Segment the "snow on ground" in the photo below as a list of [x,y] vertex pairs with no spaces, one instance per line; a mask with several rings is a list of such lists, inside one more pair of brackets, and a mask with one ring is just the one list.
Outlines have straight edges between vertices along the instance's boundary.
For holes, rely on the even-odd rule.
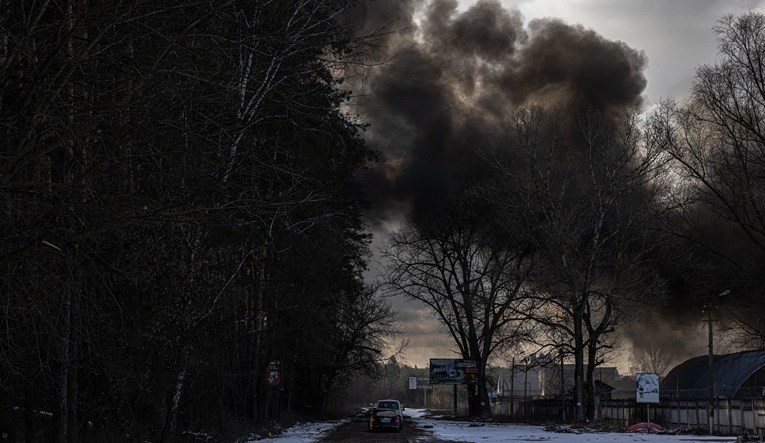
[[404,410],[404,415],[413,418],[419,418],[424,417],[428,413],[427,409],[409,409],[409,408]]
[[[570,443],[629,443],[640,442],[663,443],[679,442],[688,443],[721,443],[736,442],[736,437],[677,435],[664,435],[640,433],[562,433],[546,431],[543,427],[539,426],[499,423],[481,423],[441,420],[426,418],[427,410],[421,409],[407,409],[403,412],[414,420],[416,426],[427,429],[440,439],[466,442],[495,443],[513,441]],[[275,439],[280,443],[314,443],[324,437],[327,432],[348,421],[346,420],[305,423],[288,428]]]
[[611,443],[646,442],[657,443],[686,442],[736,442],[736,437],[676,435],[667,435],[632,433],[583,433],[579,434],[551,432],[545,431],[543,427],[537,426],[497,423],[475,423],[425,419],[416,419],[417,426],[424,427],[430,430],[438,437],[442,439],[467,442],[495,443],[513,441],[574,443],[588,443],[592,442]]
[[[328,432],[340,425],[349,421],[348,419],[331,421],[301,423],[290,427],[273,439],[280,443],[313,443],[324,437]],[[253,440],[245,443],[252,443],[256,441]]]

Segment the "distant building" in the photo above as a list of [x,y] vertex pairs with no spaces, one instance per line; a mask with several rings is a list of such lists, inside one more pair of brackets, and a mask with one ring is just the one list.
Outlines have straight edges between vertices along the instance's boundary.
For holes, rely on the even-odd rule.
[[505,368],[497,370],[497,394],[498,398],[524,398],[533,399],[545,397],[544,390],[545,382],[545,368],[520,366],[513,368]]
[[[561,365],[551,365],[541,367],[528,367],[524,365],[517,365],[513,368],[505,368],[497,370],[497,395],[499,399],[506,398],[522,399],[559,398],[563,392],[570,397],[574,386],[574,364],[563,364],[563,390],[561,386]],[[597,392],[602,399],[609,399],[635,398],[635,378],[621,376],[616,367],[597,367],[594,372],[594,379]]]

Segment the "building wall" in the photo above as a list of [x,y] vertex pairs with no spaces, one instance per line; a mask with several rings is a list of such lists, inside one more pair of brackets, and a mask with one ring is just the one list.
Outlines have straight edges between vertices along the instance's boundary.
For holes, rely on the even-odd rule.
[[527,368],[524,366],[516,366],[515,371],[511,368],[498,370],[497,393],[498,397],[515,398],[540,398],[543,394],[542,388],[544,385],[542,381],[544,373],[540,368]]
[[[563,389],[561,389],[561,365],[552,365],[545,367],[526,367],[521,365],[517,365],[513,374],[512,368],[499,369],[497,379],[497,397],[530,398],[553,398],[560,397],[562,392],[569,396],[574,387],[574,364],[563,365]],[[627,399],[635,397],[635,383],[633,378],[621,376],[616,367],[596,368],[594,375],[595,380],[613,388],[610,398],[623,398]]]

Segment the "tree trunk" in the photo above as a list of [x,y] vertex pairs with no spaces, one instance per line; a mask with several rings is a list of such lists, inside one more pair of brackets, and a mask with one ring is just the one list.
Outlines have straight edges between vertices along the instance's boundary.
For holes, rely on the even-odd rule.
[[467,385],[468,395],[468,412],[471,417],[484,419],[488,419],[492,417],[488,394],[485,387],[487,383],[486,374],[486,363],[481,359],[472,358],[476,361],[478,373],[477,376],[477,383]]
[[[70,323],[69,356],[67,377],[68,375],[67,390],[67,419],[68,423],[67,427],[69,443],[79,443],[78,405],[79,388],[78,377],[79,373],[78,369],[79,365],[79,342],[76,328],[72,331]],[[75,312],[70,314],[75,321],[78,317],[78,305],[75,301],[70,308]]]
[[481,419],[490,419],[492,415],[491,407],[488,393],[486,389],[487,383],[486,370],[486,366],[485,362],[478,362],[478,375],[477,379],[478,383],[476,387],[477,391],[475,394],[477,401],[477,410]]
[[168,403],[167,412],[160,440],[160,443],[165,443],[173,440],[175,434],[180,401],[185,387],[189,363],[190,350],[188,346],[183,350],[183,358],[181,367],[178,372],[176,378],[176,382],[171,396]]
[[595,399],[597,390],[594,381],[594,373],[596,365],[597,351],[597,341],[590,340],[588,343],[588,359],[586,377],[587,382],[586,385],[587,389],[586,394],[586,414],[587,420],[591,422],[594,421],[596,404]]
[[[61,309],[59,315],[60,327],[57,328],[60,335],[57,344],[58,365],[54,376],[55,404],[53,417],[54,425],[54,443],[69,443],[68,430],[69,420],[68,415],[70,408],[68,404],[69,397],[70,363],[70,349],[72,294],[71,288],[64,284],[62,291]],[[65,36],[63,44],[65,53],[68,61],[73,62],[73,44],[71,36],[73,28],[73,0],[68,0],[64,6],[63,29]],[[74,115],[74,87],[71,81],[66,83],[66,108],[68,110],[67,121],[73,127]],[[56,257],[61,264],[60,269],[66,273],[66,257]],[[72,161],[72,142],[66,143],[71,157],[66,160]],[[63,173],[63,182],[71,185],[68,175]]]
[[58,362],[55,375],[55,394],[54,399],[55,403],[53,416],[54,426],[54,443],[68,443],[68,426],[69,422],[68,417],[69,408],[68,403],[69,361],[71,322],[71,290],[65,287],[62,291],[62,301],[60,314],[59,318],[61,322],[60,335],[57,345]]
[[575,391],[574,389],[575,401],[575,422],[584,422],[585,418],[584,407],[584,358],[584,347],[583,327],[581,319],[581,314],[577,313],[574,319],[574,329],[575,335],[574,339],[575,345],[574,354],[575,360],[574,377]]
[[67,416],[68,422],[67,427],[69,443],[77,443],[80,441],[79,432],[79,426],[78,422],[79,418],[77,412],[78,403],[77,398],[79,394],[79,385],[77,378],[79,372],[77,368],[78,364],[78,356],[77,343],[73,339],[72,344],[70,357],[71,363],[69,369],[69,381],[67,384],[67,403],[68,411]]

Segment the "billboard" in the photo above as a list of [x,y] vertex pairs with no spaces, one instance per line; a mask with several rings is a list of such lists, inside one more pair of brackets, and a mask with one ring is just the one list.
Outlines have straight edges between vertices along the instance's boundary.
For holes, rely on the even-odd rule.
[[430,361],[430,385],[450,385],[473,384],[477,383],[478,368],[476,362],[472,360],[460,359],[432,358]]
[[636,373],[636,386],[637,384],[636,401],[639,403],[659,403],[659,375],[655,373]]

